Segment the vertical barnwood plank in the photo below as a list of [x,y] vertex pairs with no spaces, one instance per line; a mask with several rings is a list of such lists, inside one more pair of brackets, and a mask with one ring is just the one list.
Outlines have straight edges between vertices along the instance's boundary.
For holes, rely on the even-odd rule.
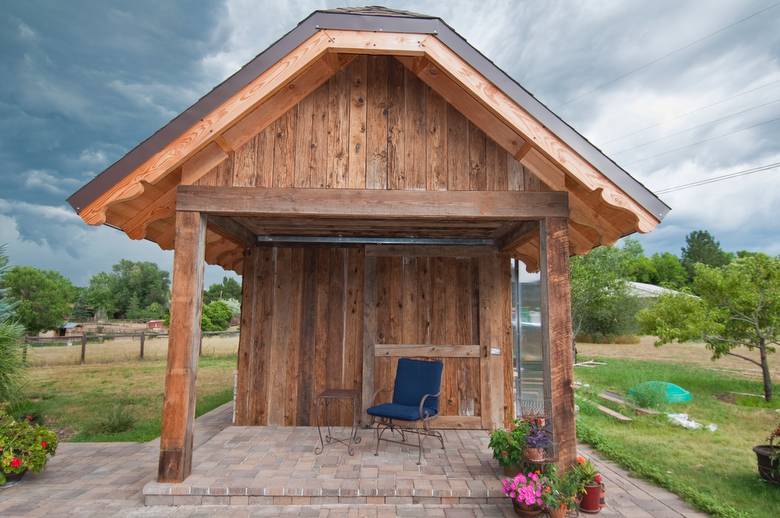
[[274,152],[273,165],[274,169],[273,182],[273,187],[293,187],[295,180],[295,164],[296,156],[304,151],[296,148],[296,127],[300,125],[298,118],[298,107],[294,107],[274,122]]
[[317,305],[316,294],[316,250],[312,248],[304,248],[303,272],[302,311],[300,346],[298,364],[298,396],[296,426],[310,426],[315,424],[313,419],[314,391],[315,335],[316,309]]
[[[437,275],[442,279],[441,283],[443,290],[442,296],[444,308],[444,344],[460,344],[460,332],[463,324],[461,316],[458,312],[459,308],[458,300],[460,283],[453,279],[458,279],[457,258],[448,257],[441,260],[441,271]],[[444,408],[444,415],[455,416],[459,414],[459,371],[461,366],[459,358],[444,358],[444,381],[442,389]]]
[[191,473],[193,433],[195,411],[195,387],[201,330],[200,326],[203,286],[206,221],[205,215],[197,212],[177,212],[175,217],[176,227],[171,306],[171,321],[169,331],[169,343],[165,381],[165,394],[162,419],[158,473],[158,482],[181,482]]
[[363,289],[363,340],[362,401],[361,424],[367,426],[370,420],[364,411],[374,404],[371,399],[375,389],[375,357],[374,348],[377,338],[377,316],[378,308],[376,276],[377,272],[377,258],[372,256],[365,256],[364,260]]
[[469,121],[468,128],[468,139],[469,145],[468,149],[469,155],[469,190],[476,191],[482,191],[487,190],[486,159],[485,155],[486,149],[486,135],[476,126]]
[[255,186],[255,176],[258,165],[257,161],[258,157],[258,149],[260,138],[260,133],[236,150],[234,156],[232,172],[233,178],[231,183],[235,186]]
[[525,191],[525,170],[521,163],[513,157],[507,152],[508,184],[509,190],[516,191]]
[[486,141],[485,161],[487,181],[487,189],[493,191],[504,191],[508,190],[507,152],[494,141],[488,137]]
[[484,428],[495,429],[503,424],[503,365],[501,355],[496,356],[492,354],[491,349],[502,350],[502,300],[500,284],[502,282],[500,261],[504,259],[497,254],[480,256],[479,287],[480,311],[480,344],[483,348],[480,369],[482,423]]
[[[472,342],[474,324],[472,320],[473,314],[473,306],[471,272],[472,274],[471,260],[467,258],[458,258],[456,262],[455,279],[458,279],[456,286],[457,291],[454,302],[457,306],[456,317],[459,324],[457,328],[457,341],[452,344],[472,344],[478,342]],[[457,380],[458,394],[458,415],[475,415],[476,400],[478,393],[478,373],[474,371],[476,360],[468,358],[454,358],[458,365],[458,376]]]
[[524,168],[525,174],[524,173],[525,185],[525,190],[531,192],[539,192],[541,189],[541,181],[529,170]]
[[272,368],[270,356],[273,330],[274,308],[274,293],[276,248],[257,247],[255,294],[255,326],[252,359],[250,363],[250,368],[254,374],[252,375],[248,398],[249,406],[249,425],[268,425],[268,413],[270,381],[270,373]]
[[419,311],[417,301],[418,294],[417,273],[417,257],[405,256],[401,258],[402,267],[401,276],[401,295],[402,299],[401,316],[401,341],[398,343],[409,344],[415,344],[420,343],[418,336],[418,321]]
[[[390,331],[390,298],[391,300],[389,277],[390,279],[390,267],[392,258],[386,257],[378,257],[376,260],[376,273],[375,277],[376,291],[376,308],[374,317],[376,321],[376,338],[375,343],[393,343]],[[387,379],[386,364],[391,361],[386,358],[375,357],[374,378],[374,391],[386,389],[389,383]],[[386,393],[381,395],[386,398]]]
[[431,263],[431,257],[418,256],[417,259],[417,275],[418,297],[418,336],[421,344],[431,344],[432,333],[431,332],[432,306],[432,286]]
[[276,129],[274,124],[272,124],[262,131],[256,138],[256,167],[254,178],[254,185],[260,187],[269,187],[273,186],[274,170],[274,154]]
[[327,320],[328,324],[327,341],[326,376],[326,388],[342,388],[341,383],[344,366],[344,304],[345,300],[344,283],[344,249],[336,248],[329,248],[330,259],[328,297],[328,307]]
[[574,406],[571,310],[569,270],[568,218],[546,218],[541,221],[540,261],[542,296],[542,307],[544,347],[548,348],[549,381],[551,388],[551,400],[553,431],[559,469],[566,469],[576,461],[576,439]]
[[349,138],[349,131],[350,83],[348,73],[350,68],[346,68],[339,71],[330,78],[327,83],[328,89],[327,114],[327,145],[326,188],[346,188],[348,184]]
[[349,118],[349,143],[348,188],[366,188],[367,146],[367,60],[368,56],[363,55],[358,57],[350,64],[350,95]]
[[[346,265],[346,281],[347,303],[345,310],[346,357],[347,361],[346,375],[344,381],[344,387],[361,391],[362,383],[363,354],[364,298],[363,294],[364,280],[364,248],[350,248],[345,250],[347,258]],[[352,424],[352,408],[347,406],[347,424]],[[358,418],[362,408],[355,408]]]
[[[471,318],[472,326],[470,343],[475,344],[480,344],[480,314],[479,285],[480,281],[479,274],[479,258],[471,258],[470,263],[470,282]],[[474,394],[474,416],[482,416],[481,401],[481,357],[470,361],[470,363],[473,380]]]
[[448,190],[470,190],[469,171],[469,143],[468,120],[458,111],[452,106],[447,104],[447,141],[446,146],[447,152]]
[[[389,287],[389,322],[388,333],[389,343],[402,343],[403,324],[402,326],[403,310],[402,269],[402,257],[392,257],[390,260],[390,265],[386,282]],[[388,359],[385,363],[385,377],[388,394],[392,392],[397,366],[397,359]]]
[[[326,188],[328,180],[328,173],[327,169],[328,163],[328,107],[329,83],[325,83],[310,96],[314,102],[313,111],[311,145],[311,155],[309,160],[310,176],[310,187],[319,188]],[[342,121],[345,126],[347,121]]]
[[287,369],[287,348],[290,332],[290,305],[291,295],[290,291],[291,275],[291,258],[292,252],[290,248],[276,248],[274,283],[273,287],[274,293],[274,309],[272,321],[272,332],[270,348],[269,376],[270,380],[268,406],[267,412],[269,425],[284,425]]
[[235,409],[235,424],[243,426],[251,424],[250,415],[249,399],[252,386],[252,378],[264,374],[254,370],[252,366],[253,360],[256,353],[254,332],[256,332],[255,309],[255,302],[257,277],[256,272],[258,251],[255,247],[247,250],[244,257],[242,273],[242,291],[240,331],[237,359],[237,377]]
[[512,310],[511,257],[507,255],[502,255],[500,265],[501,280],[500,285],[502,298],[500,307],[502,319],[501,324],[502,328],[501,361],[503,369],[503,401],[504,427],[509,428],[515,416],[515,403],[513,394],[514,376],[514,365],[512,341],[512,327],[511,318]]
[[427,124],[426,153],[426,167],[427,189],[432,191],[448,189],[447,160],[447,103],[443,98],[427,86],[426,120]]
[[388,137],[387,82],[387,69],[389,58],[385,56],[368,56],[367,71],[368,76],[367,89],[366,156],[366,180],[365,187],[369,189],[387,189],[387,176],[388,172],[387,159]]
[[[312,133],[314,125],[314,95],[311,94],[300,101],[297,106],[297,122],[295,126],[295,135],[294,180],[294,187],[311,187],[311,179],[312,173],[311,168],[312,144]],[[327,83],[323,86],[327,89]]]
[[387,104],[387,123],[388,127],[387,138],[387,189],[403,189],[406,183],[405,158],[405,137],[404,132],[405,98],[404,80],[405,68],[400,62],[391,57],[388,61]]
[[328,332],[329,326],[329,302],[330,257],[329,248],[316,248],[316,313],[315,336],[314,375],[314,392],[315,396],[327,387],[327,360],[329,352]]
[[426,95],[428,88],[414,73],[404,67],[404,96],[405,100],[404,123],[404,165],[405,177],[401,188],[408,190],[423,190],[427,189],[426,142],[427,125],[426,120]]
[[283,344],[286,350],[286,379],[284,407],[284,426],[296,426],[298,398],[298,381],[300,374],[298,370],[300,350],[302,314],[303,268],[304,248],[293,248],[291,251],[289,268],[290,274],[286,288],[289,292],[290,299],[288,311],[289,318],[287,342]]

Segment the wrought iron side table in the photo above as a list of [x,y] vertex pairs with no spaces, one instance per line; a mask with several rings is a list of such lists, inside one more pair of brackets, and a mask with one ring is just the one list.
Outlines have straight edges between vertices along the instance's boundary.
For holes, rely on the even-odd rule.
[[[358,390],[350,389],[327,389],[317,395],[317,426],[319,437],[319,444],[315,448],[314,452],[317,456],[324,451],[325,445],[334,442],[338,442],[347,446],[347,451],[351,457],[354,453],[354,445],[360,443],[361,438],[357,436],[359,415],[360,413],[360,394]],[[337,438],[332,435],[332,428],[328,416],[328,408],[331,400],[352,400],[353,420],[351,432],[348,438]],[[327,430],[324,440],[321,427],[323,418],[322,414],[324,409],[324,419]]]

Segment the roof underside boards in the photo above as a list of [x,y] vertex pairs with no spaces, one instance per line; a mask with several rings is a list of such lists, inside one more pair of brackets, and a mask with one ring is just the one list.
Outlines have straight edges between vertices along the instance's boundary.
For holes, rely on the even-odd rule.
[[[569,190],[572,218],[581,220],[571,228],[581,233],[591,248],[637,230],[648,231],[670,210],[660,199],[629,175],[466,42],[440,19],[403,11],[374,7],[315,12],[281,39],[70,197],[68,201],[89,224],[105,223],[119,226],[134,238],[147,237],[168,249],[157,234],[172,234],[158,215],[171,213],[174,186],[202,176],[232,157],[234,150],[222,135],[226,129],[235,134],[242,121],[263,121],[255,129],[251,124],[238,141],[241,145],[273,122],[257,108],[289,109],[284,95],[299,103],[304,86],[307,94],[351,62],[360,53],[400,55],[404,65],[460,111],[544,182],[550,190]],[[264,78],[275,75],[279,82],[251,106],[229,104],[252,88],[257,96]],[[161,174],[136,178],[137,173],[165,150],[171,167],[158,168]],[[320,45],[320,50],[312,50],[306,62],[294,63],[300,70],[278,72],[282,61],[296,54],[305,55],[305,45]],[[204,142],[190,151],[170,147],[188,134]],[[214,121],[216,113],[223,117],[222,130],[204,136],[196,131],[214,130],[204,125]],[[615,213],[631,214],[634,224],[616,223]],[[142,222],[140,234],[122,225],[129,221]],[[571,168],[589,168],[595,174],[574,176]],[[596,239],[594,229],[605,234]]]

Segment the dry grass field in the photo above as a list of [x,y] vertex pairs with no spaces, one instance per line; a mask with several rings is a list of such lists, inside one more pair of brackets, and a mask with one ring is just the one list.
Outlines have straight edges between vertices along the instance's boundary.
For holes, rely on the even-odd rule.
[[[638,344],[600,344],[578,343],[577,348],[578,354],[584,357],[610,358],[632,360],[647,360],[697,366],[722,372],[758,378],[762,377],[760,367],[741,359],[729,356],[713,361],[711,359],[711,352],[705,348],[704,344],[697,343],[669,344],[658,347],[654,346],[655,337],[643,336]],[[780,352],[768,354],[773,380],[780,380]],[[758,352],[742,348],[737,353],[758,360]]]
[[[89,342],[86,348],[86,364],[122,362],[137,360],[139,356],[140,346],[139,338],[119,338],[111,340],[107,340],[103,343]],[[79,364],[80,354],[80,342],[77,338],[70,346],[60,345],[30,347],[28,351],[28,366],[35,367]],[[238,335],[233,336],[206,336],[203,340],[203,356],[223,356],[236,354],[238,346]],[[152,338],[147,336],[145,342],[145,360],[164,360],[167,355],[168,337]]]

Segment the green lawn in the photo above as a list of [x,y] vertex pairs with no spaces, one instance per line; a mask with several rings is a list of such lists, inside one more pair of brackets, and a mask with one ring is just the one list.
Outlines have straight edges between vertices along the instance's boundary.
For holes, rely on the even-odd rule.
[[[607,365],[596,368],[576,368],[576,380],[591,386],[577,389],[580,412],[578,416],[578,437],[623,466],[644,477],[677,493],[699,508],[716,516],[774,518],[780,515],[780,488],[764,483],[757,475],[755,455],[750,448],[763,441],[780,420],[780,415],[775,408],[762,408],[760,402],[754,407],[751,397],[725,398],[735,403],[718,399],[728,392],[761,393],[760,381],[727,375],[699,367],[648,361],[617,360],[610,358]],[[651,380],[669,381],[692,392],[693,402],[666,407],[667,411],[687,414],[704,425],[715,423],[718,427],[717,432],[684,429],[668,422],[666,416],[635,416],[634,422],[622,423],[597,411],[585,399],[594,401],[599,390],[610,389],[623,394],[637,383]],[[632,416],[628,409],[606,405]]]
[[[48,367],[31,367],[27,372],[25,395],[30,401],[15,412],[19,414],[37,414],[65,440],[76,441],[147,441],[159,436],[164,387],[165,360],[136,360],[114,363],[87,365],[63,365]],[[236,364],[236,356],[201,357],[197,379],[197,416],[202,414],[232,399],[233,375]]]

